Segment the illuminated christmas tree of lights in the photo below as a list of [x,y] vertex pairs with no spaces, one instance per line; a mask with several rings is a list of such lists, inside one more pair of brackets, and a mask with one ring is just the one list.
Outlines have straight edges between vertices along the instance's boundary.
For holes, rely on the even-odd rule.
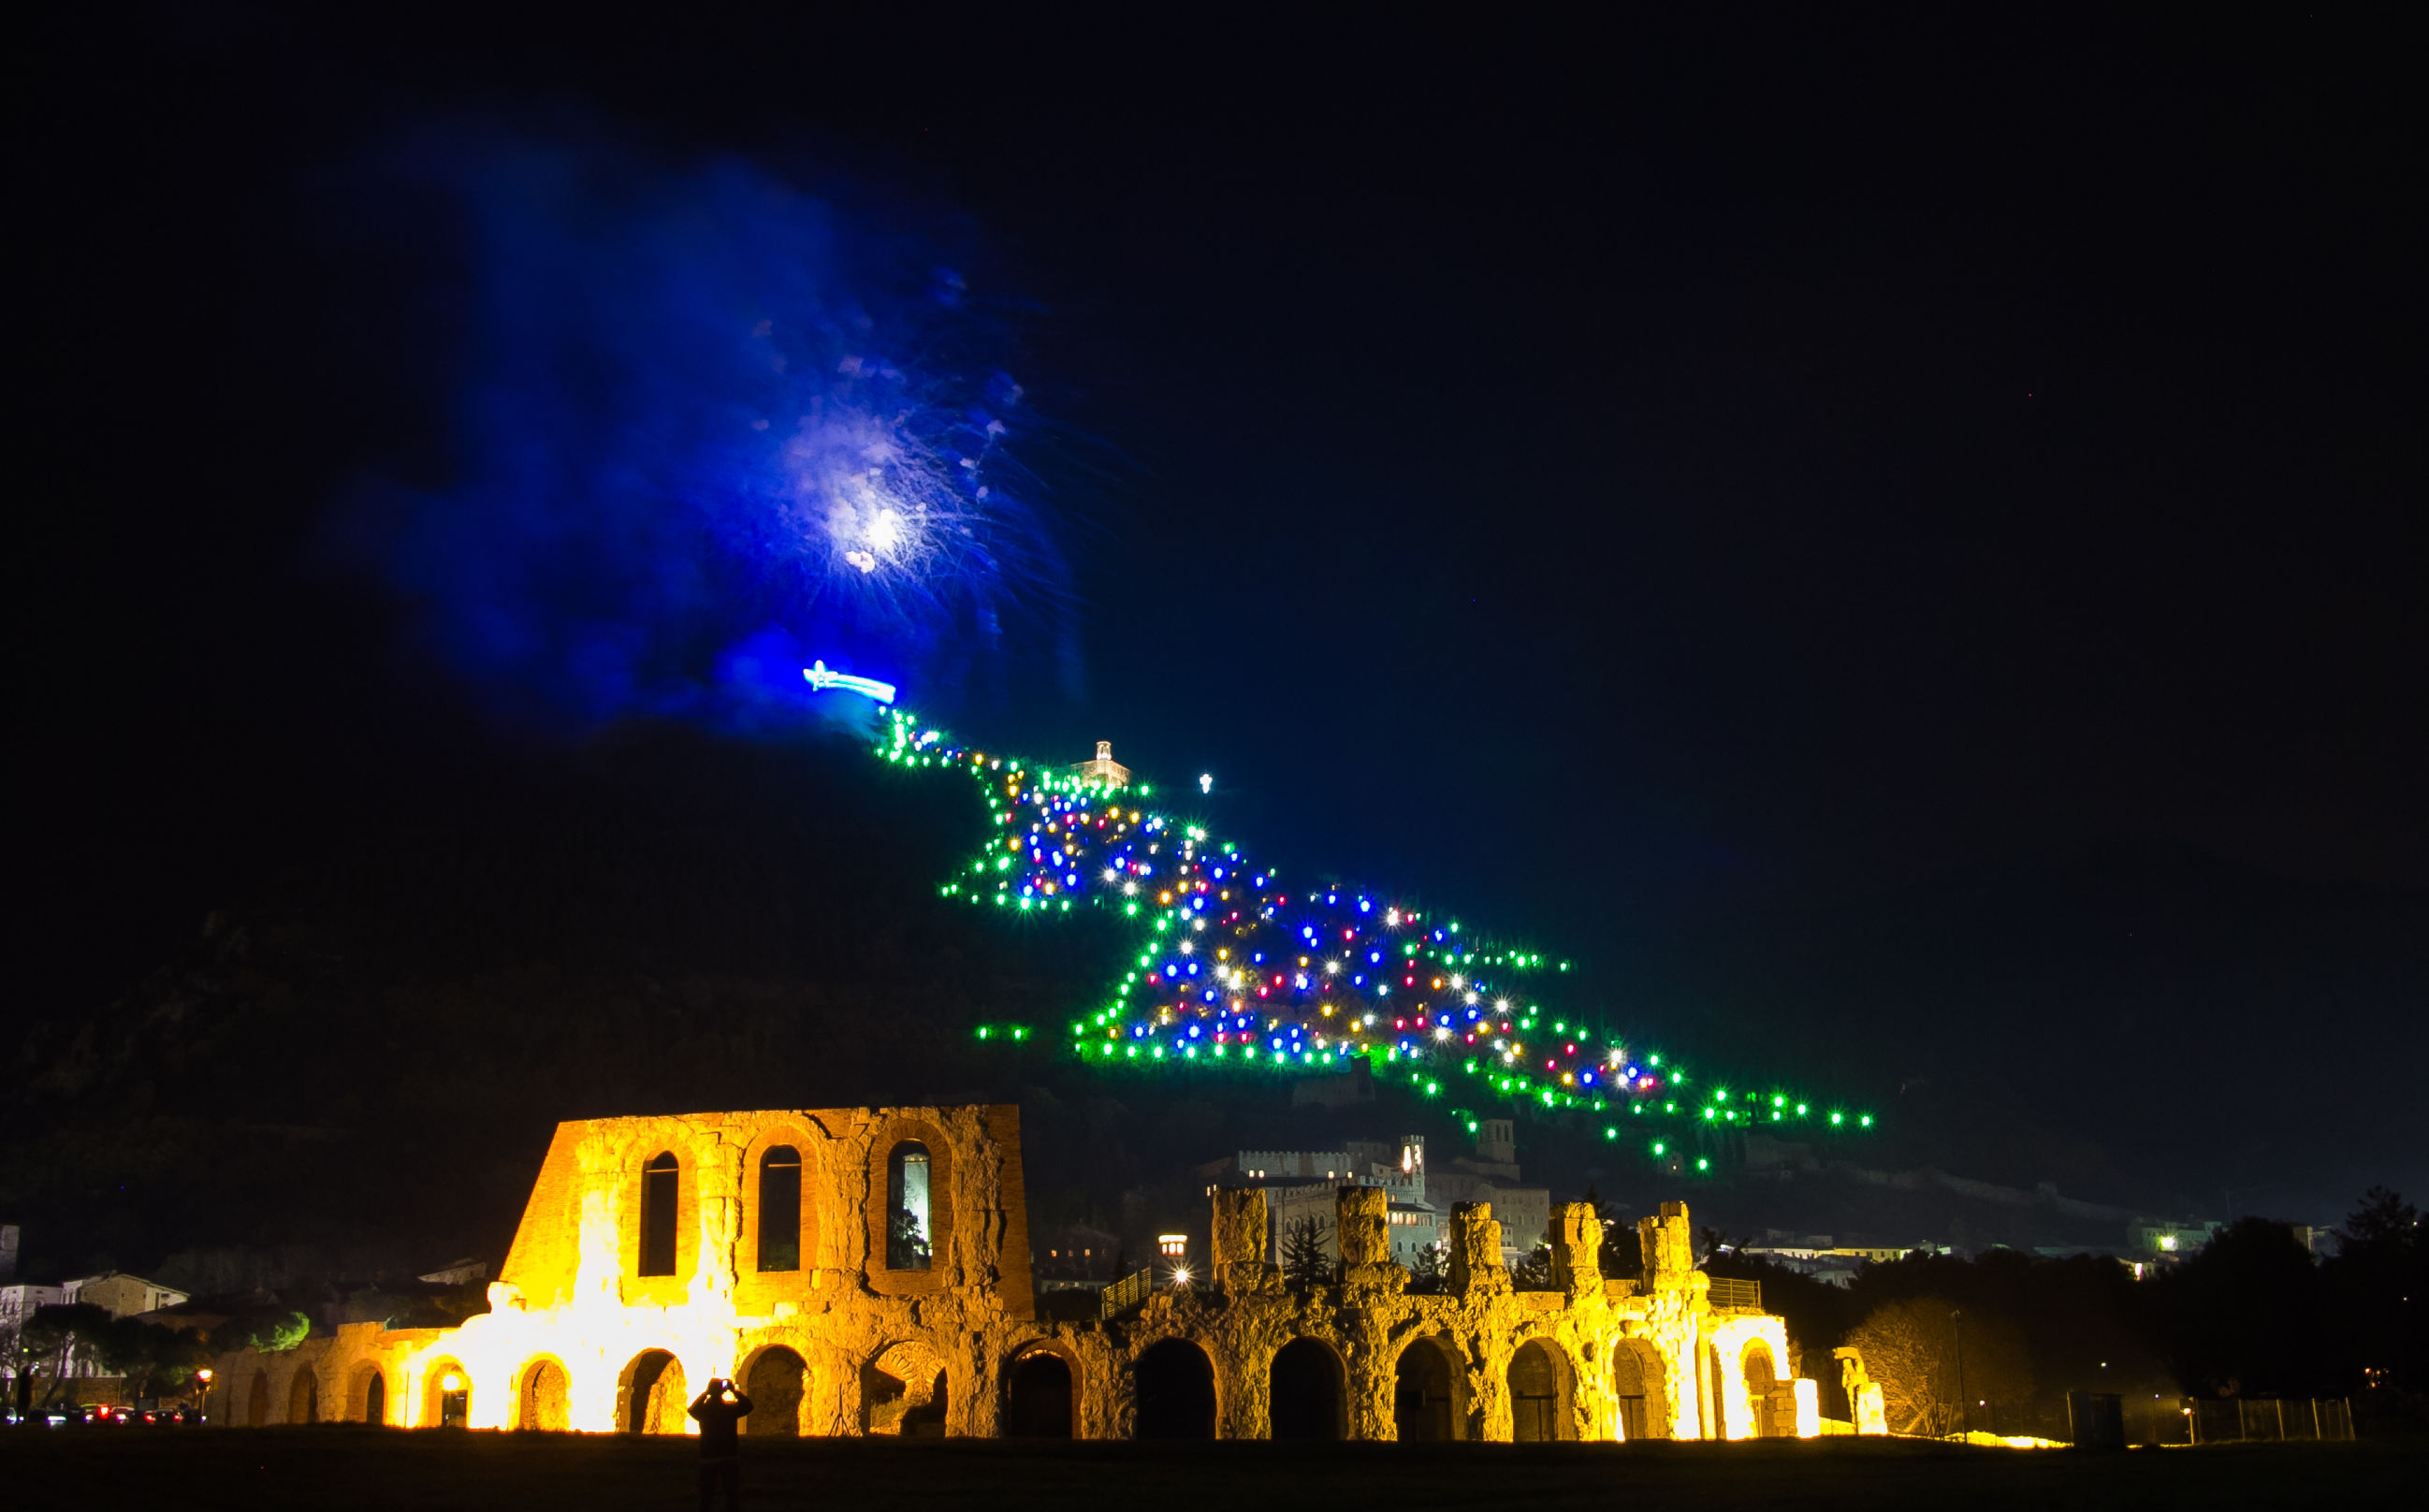
[[[1343,1071],[1355,1059],[1424,1096],[1515,1100],[1598,1118],[1605,1140],[1636,1142],[1653,1158],[1710,1169],[1709,1158],[1687,1155],[1680,1135],[1803,1126],[1826,1130],[1871,1129],[1874,1116],[1778,1088],[1750,1090],[1698,1076],[1654,1048],[1615,1039],[1545,1005],[1570,973],[1570,963],[1482,939],[1459,920],[1353,888],[1297,885],[1205,830],[1153,808],[1151,785],[1132,783],[1102,744],[1096,761],[1060,768],[961,746],[903,709],[886,711],[878,753],[902,768],[959,769],[983,788],[993,833],[943,893],[977,906],[1054,916],[1087,908],[1115,913],[1134,931],[1122,973],[1097,1006],[1068,1026],[1068,1047],[1086,1063],[1141,1069],[1182,1065],[1297,1074]],[[979,1034],[1027,1038],[1026,1027],[987,1026]]]

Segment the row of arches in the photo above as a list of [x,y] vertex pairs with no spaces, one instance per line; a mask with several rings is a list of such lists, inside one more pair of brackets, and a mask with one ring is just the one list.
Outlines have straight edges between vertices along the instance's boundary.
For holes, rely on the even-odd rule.
[[[1132,1365],[1135,1437],[1144,1439],[1212,1439],[1218,1433],[1218,1397],[1213,1361],[1195,1342],[1172,1337],[1148,1347]],[[1406,1341],[1395,1362],[1391,1416],[1402,1441],[1450,1441],[1481,1437],[1483,1423],[1470,1401],[1464,1357],[1451,1339],[1429,1334]],[[1327,1343],[1302,1337],[1278,1350],[1267,1369],[1268,1432],[1276,1439],[1340,1439],[1349,1436],[1348,1391],[1342,1359]],[[946,1430],[949,1384],[947,1364],[930,1346],[914,1341],[894,1345],[862,1367],[862,1431],[871,1434],[941,1438]],[[1000,1432],[1006,1438],[1069,1438],[1078,1431],[1078,1379],[1070,1357],[1042,1342],[1016,1354],[1005,1372]],[[1546,1339],[1523,1341],[1504,1367],[1513,1441],[1553,1441],[1576,1438],[1577,1364]],[[686,1433],[690,1386],[679,1358],[664,1349],[638,1353],[619,1374],[613,1425],[621,1433],[668,1435]],[[801,1355],[772,1345],[748,1357],[740,1385],[755,1405],[742,1430],[760,1437],[798,1435],[809,1372]],[[1647,1344],[1623,1339],[1610,1352],[1610,1386],[1618,1407],[1617,1435],[1628,1439],[1664,1436],[1669,1419],[1663,1362]],[[571,1379],[562,1360],[544,1356],[527,1362],[513,1379],[508,1420],[519,1430],[562,1431],[570,1427]],[[285,1418],[273,1419],[270,1372],[251,1375],[236,1421],[245,1425],[316,1422],[323,1417],[321,1378],[304,1365],[287,1382]],[[417,1426],[458,1426],[470,1422],[473,1388],[469,1372],[450,1358],[425,1369]],[[1740,1357],[1758,1436],[1793,1435],[1794,1422],[1779,1422],[1777,1377],[1768,1346],[1754,1340]],[[344,1418],[377,1424],[388,1421],[388,1381],[377,1367],[365,1365],[349,1383]],[[1722,1362],[1708,1351],[1707,1367],[1716,1372]]]
[[[885,1198],[882,1208],[873,1204],[872,1267],[893,1272],[923,1273],[932,1270],[941,1242],[941,1208],[935,1198],[944,1172],[925,1138],[896,1139],[884,1158]],[[803,1159],[798,1145],[777,1143],[759,1154],[752,1215],[747,1221],[753,1231],[752,1271],[772,1274],[800,1272],[812,1243],[805,1224],[814,1210],[803,1206]],[[635,1275],[645,1278],[678,1276],[684,1257],[685,1167],[675,1151],[666,1148],[644,1159],[639,1174],[638,1214],[632,1252]]]
[[[252,1373],[234,1407],[234,1420],[239,1425],[309,1424],[331,1421],[381,1424],[388,1421],[388,1378],[376,1365],[358,1366],[348,1382],[347,1397],[332,1418],[324,1412],[322,1375],[309,1365],[299,1365],[289,1377],[284,1393],[284,1417],[273,1416],[272,1372],[266,1368]],[[427,1421],[439,1422],[452,1412],[458,1422],[467,1395],[460,1371],[452,1368],[432,1373],[433,1399]]]
[[[1448,1441],[1481,1437],[1482,1424],[1469,1401],[1463,1357],[1450,1339],[1430,1335],[1408,1340],[1395,1361],[1392,1415],[1396,1437],[1403,1441]],[[1217,1433],[1217,1403],[1214,1366],[1204,1352],[1187,1339],[1166,1339],[1144,1352],[1132,1366],[1137,1438],[1213,1438]],[[1277,1351],[1267,1371],[1268,1433],[1275,1439],[1338,1439],[1349,1436],[1348,1391],[1342,1359],[1329,1345],[1303,1337]],[[1575,1438],[1576,1372],[1566,1355],[1545,1339],[1524,1340],[1505,1367],[1514,1441],[1551,1441]],[[1620,1404],[1619,1434],[1628,1439],[1661,1435],[1669,1422],[1661,1359],[1648,1345],[1624,1340],[1612,1353],[1611,1385]],[[1063,1437],[1069,1430],[1040,1432],[1040,1422],[1068,1422],[1045,1404],[1067,1402],[1072,1388],[1068,1369],[1059,1360],[1033,1386],[1021,1359],[1008,1379],[1004,1435]],[[1034,1389],[1038,1405],[1033,1408],[1026,1397]]]

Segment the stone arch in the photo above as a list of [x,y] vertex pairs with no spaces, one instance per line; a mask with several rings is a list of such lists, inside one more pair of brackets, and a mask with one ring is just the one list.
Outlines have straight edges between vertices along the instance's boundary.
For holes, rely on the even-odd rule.
[[1078,1437],[1077,1416],[1079,1371],[1066,1351],[1040,1341],[1017,1350],[1005,1368],[1000,1436],[1006,1438],[1066,1439]]
[[1749,1413],[1748,1435],[1760,1438],[1793,1436],[1793,1418],[1784,1435],[1777,1422],[1776,1391],[1780,1381],[1769,1344],[1758,1337],[1746,1342],[1740,1354],[1740,1373],[1745,1389]]
[[567,1431],[570,1425],[570,1383],[569,1371],[556,1356],[543,1355],[526,1363],[517,1382],[515,1424],[518,1429],[532,1431]]
[[355,1370],[347,1389],[345,1415],[346,1421],[382,1426],[387,1421],[387,1384],[385,1375],[376,1363],[364,1363]]
[[424,1373],[423,1400],[421,1422],[421,1426],[465,1427],[469,1421],[471,1388],[471,1376],[460,1362],[451,1357],[442,1357],[430,1363]]
[[[956,1176],[951,1144],[943,1130],[925,1119],[889,1119],[870,1143],[868,1166],[868,1249],[864,1272],[871,1290],[883,1295],[916,1294],[942,1290],[950,1272]],[[888,1263],[897,1195],[898,1158],[912,1154],[911,1146],[926,1156],[926,1230],[927,1263],[923,1266],[896,1266]]]
[[1522,1340],[1512,1356],[1506,1372],[1511,1400],[1512,1442],[1544,1442],[1572,1439],[1577,1436],[1572,1405],[1575,1399],[1573,1372],[1563,1353],[1548,1339],[1534,1337]]
[[1275,1354],[1268,1369],[1269,1397],[1268,1437],[1275,1439],[1337,1440],[1347,1437],[1346,1371],[1339,1355],[1328,1344],[1312,1337],[1295,1338]]
[[1454,1342],[1441,1335],[1422,1335],[1407,1340],[1396,1360],[1393,1418],[1399,1441],[1448,1441],[1463,1438],[1466,1422],[1464,1366]]
[[687,1410],[685,1372],[679,1360],[668,1350],[653,1348],[639,1352],[620,1373],[616,1422],[617,1430],[634,1434],[680,1435],[686,1431]]
[[1614,1341],[1611,1352],[1612,1389],[1618,1411],[1618,1432],[1623,1440],[1670,1438],[1670,1417],[1666,1364],[1659,1351],[1645,1339],[1624,1338]]
[[311,1424],[320,1422],[320,1393],[317,1374],[309,1365],[299,1364],[290,1378],[287,1394],[287,1409],[286,1422],[290,1424]]
[[780,1344],[764,1347],[748,1357],[737,1373],[743,1392],[752,1403],[752,1412],[741,1421],[741,1432],[757,1437],[801,1437],[809,1372],[803,1357],[792,1348]]
[[863,1432],[871,1436],[944,1437],[946,1430],[950,1384],[945,1361],[925,1342],[907,1340],[891,1345],[863,1367]]
[[253,1372],[246,1388],[242,1421],[245,1426],[257,1427],[266,1425],[270,1422],[271,1396],[267,1369]]
[[1135,1411],[1133,1437],[1142,1439],[1210,1439],[1215,1438],[1218,1401],[1214,1368],[1203,1350],[1187,1339],[1172,1336],[1151,1345],[1135,1357],[1131,1370]]

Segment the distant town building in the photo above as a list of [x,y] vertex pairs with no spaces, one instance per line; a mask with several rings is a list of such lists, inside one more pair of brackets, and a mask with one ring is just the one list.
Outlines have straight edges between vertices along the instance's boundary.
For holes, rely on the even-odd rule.
[[1083,781],[1095,781],[1116,787],[1129,785],[1132,778],[1131,769],[1113,759],[1111,741],[1100,740],[1096,743],[1096,754],[1093,759],[1074,764],[1070,769],[1073,776]]
[[1806,1236],[1803,1241],[1775,1241],[1735,1247],[1734,1253],[1764,1259],[1837,1287],[1847,1287],[1865,1264],[1885,1264],[1917,1252],[1939,1255],[1953,1253],[1946,1244],[1924,1243],[1895,1246],[1833,1244],[1831,1235]]
[[1033,1270],[1037,1292],[1098,1290],[1121,1278],[1121,1242],[1115,1234],[1083,1224],[1072,1224],[1045,1236],[1041,1246],[1033,1248]]
[[2137,1255],[2166,1258],[2188,1256],[2205,1246],[2222,1225],[2215,1222],[2138,1222],[2128,1227],[2129,1243]]
[[66,1298],[63,1288],[19,1283],[0,1288],[0,1334],[13,1334],[16,1327],[41,1307],[61,1304]]
[[62,1288],[65,1302],[88,1304],[103,1307],[114,1319],[152,1312],[189,1301],[188,1292],[127,1274],[115,1271],[66,1281]]
[[[1396,1262],[1411,1265],[1422,1252],[1446,1241],[1448,1209],[1455,1203],[1490,1203],[1500,1225],[1506,1264],[1514,1264],[1547,1241],[1551,1208],[1549,1189],[1520,1186],[1512,1122],[1487,1119],[1479,1126],[1476,1156],[1453,1158],[1449,1171],[1429,1169],[1424,1137],[1412,1134],[1396,1142],[1350,1140],[1335,1150],[1242,1150],[1231,1161],[1213,1167],[1216,1186],[1264,1190],[1272,1250],[1281,1254],[1284,1239],[1302,1219],[1329,1226],[1337,1190],[1347,1185],[1384,1189],[1391,1252]],[[1327,1253],[1338,1257],[1337,1240],[1328,1228]]]
[[1354,1186],[1381,1188],[1386,1193],[1389,1249],[1396,1262],[1408,1264],[1442,1240],[1442,1212],[1427,1200],[1424,1137],[1410,1134],[1395,1144],[1378,1141],[1353,1141],[1330,1151],[1244,1150],[1214,1168],[1219,1175],[1209,1194],[1221,1188],[1263,1190],[1265,1193],[1270,1253],[1281,1254],[1287,1236],[1303,1222],[1314,1222],[1323,1235],[1327,1255],[1339,1258],[1339,1241],[1331,1226],[1339,1189]]
[[1514,1263],[1548,1241],[1551,1204],[1549,1189],[1523,1185],[1514,1140],[1514,1123],[1506,1119],[1483,1119],[1478,1123],[1474,1154],[1450,1159],[1447,1170],[1438,1169],[1429,1176],[1429,1198],[1445,1209],[1457,1203],[1489,1203],[1501,1225],[1509,1263]]
[[13,1345],[20,1326],[39,1307],[58,1304],[65,1299],[62,1288],[18,1283],[0,1287],[0,1365],[7,1366],[7,1373],[0,1373],[0,1381],[6,1381],[8,1399],[13,1401],[16,1381]]

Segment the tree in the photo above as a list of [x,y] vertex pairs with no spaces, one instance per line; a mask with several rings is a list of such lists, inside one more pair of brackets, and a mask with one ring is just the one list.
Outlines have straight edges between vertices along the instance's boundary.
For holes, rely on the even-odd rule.
[[2189,1388],[2222,1395],[2307,1395],[2331,1382],[2325,1334],[2321,1325],[2322,1280],[2308,1250],[2287,1224],[2255,1217],[2232,1224],[2159,1282],[2181,1380]]
[[25,1362],[20,1371],[46,1371],[52,1380],[44,1401],[56,1400],[78,1344],[88,1344],[112,1322],[106,1309],[91,1304],[56,1304],[40,1307],[21,1323],[17,1347]]
[[94,1331],[90,1340],[104,1370],[125,1378],[138,1397],[159,1396],[158,1383],[184,1379],[212,1357],[209,1343],[199,1334],[129,1318],[111,1321]]
[[210,1333],[209,1349],[217,1355],[251,1349],[263,1353],[278,1353],[297,1347],[308,1334],[311,1322],[305,1313],[289,1310],[274,1310],[231,1318]]
[[1327,1284],[1333,1276],[1333,1263],[1329,1253],[1330,1226],[1312,1215],[1291,1221],[1284,1228],[1281,1261],[1285,1281],[1294,1287],[1312,1288]]
[[1926,1299],[1892,1301],[1875,1309],[1847,1336],[1847,1344],[1859,1350],[1871,1378],[1881,1386],[1888,1426],[1895,1433],[1930,1434],[1945,1431],[1950,1416],[1946,1407],[1953,1397],[1953,1376],[1944,1384],[1944,1310]]
[[2029,1349],[2022,1329],[2010,1319],[1994,1312],[1968,1311],[1938,1296],[1895,1300],[1874,1309],[1848,1336],[1847,1343],[1859,1351],[1871,1377],[1881,1385],[1890,1428],[1898,1433],[1951,1433],[1967,1426],[1989,1428],[1994,1422],[1978,1405],[1969,1413],[1965,1404],[1988,1404],[1991,1409],[2014,1411],[2029,1405],[2035,1389]]
[[1537,1244],[1512,1273],[1512,1282],[1514,1290],[1525,1291],[1555,1290],[1551,1253],[1547,1244]]
[[930,1241],[918,1214],[907,1207],[895,1211],[889,1234],[887,1257],[889,1266],[900,1268],[921,1268],[929,1262],[931,1253]]
[[2421,1213],[2396,1192],[2382,1186],[2373,1186],[2363,1194],[2360,1205],[2347,1219],[2343,1228],[2337,1231],[2340,1257],[2380,1253],[2398,1254],[2417,1250],[2422,1242]]
[[1410,1268],[1412,1280],[1408,1290],[1412,1294],[1438,1294],[1446,1290],[1448,1278],[1447,1247],[1438,1242],[1421,1247]]
[[2328,1300],[2335,1309],[2339,1350],[2338,1372],[2346,1389],[2357,1384],[2372,1389],[2419,1390],[2429,1378],[2429,1239],[2424,1239],[2420,1211],[2389,1189],[2372,1187],[2338,1233],[2338,1255],[2323,1268]]
[[1621,1205],[1605,1203],[1591,1184],[1585,1194],[1585,1200],[1593,1206],[1602,1226],[1597,1260],[1598,1273],[1607,1279],[1626,1279],[1641,1277],[1643,1270],[1642,1243],[1639,1232]]

